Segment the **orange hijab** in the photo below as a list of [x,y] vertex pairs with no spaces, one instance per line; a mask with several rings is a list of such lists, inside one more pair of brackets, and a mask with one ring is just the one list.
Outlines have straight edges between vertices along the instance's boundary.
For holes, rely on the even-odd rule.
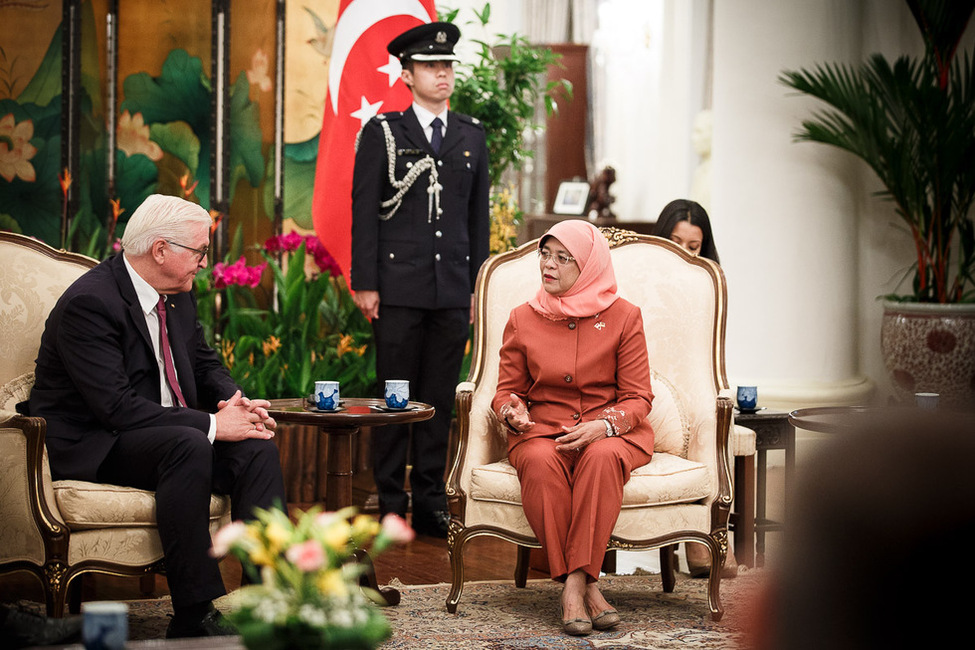
[[559,222],[550,228],[539,240],[539,250],[549,236],[559,240],[574,258],[580,269],[580,274],[575,283],[561,296],[552,296],[542,287],[529,303],[536,311],[553,318],[580,317],[592,316],[605,310],[618,298],[616,281],[607,241],[597,228],[585,220],[574,219]]

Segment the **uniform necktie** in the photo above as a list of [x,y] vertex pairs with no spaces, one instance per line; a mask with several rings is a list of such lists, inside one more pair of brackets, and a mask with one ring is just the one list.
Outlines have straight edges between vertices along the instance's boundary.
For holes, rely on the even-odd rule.
[[179,386],[173,361],[166,322],[165,298],[160,296],[156,309],[158,315],[160,328],[160,342],[161,352],[164,360],[165,374],[170,388],[177,399],[179,406],[185,407],[186,403]]
[[442,120],[437,116],[431,123],[432,129],[431,144],[432,148],[436,154],[440,154],[440,149],[442,144],[443,136],[442,130],[443,124]]

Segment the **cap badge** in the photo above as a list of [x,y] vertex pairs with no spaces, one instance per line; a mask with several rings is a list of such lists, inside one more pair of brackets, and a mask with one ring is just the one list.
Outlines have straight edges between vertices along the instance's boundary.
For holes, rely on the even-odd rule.
[[447,36],[445,31],[438,31],[435,39],[437,43],[441,44],[446,43]]

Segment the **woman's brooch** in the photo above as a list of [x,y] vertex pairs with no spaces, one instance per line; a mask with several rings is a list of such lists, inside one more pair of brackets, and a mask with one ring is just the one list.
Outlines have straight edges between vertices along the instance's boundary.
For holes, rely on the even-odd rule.
[[600,321],[593,324],[596,329],[601,331],[606,325],[604,322]]

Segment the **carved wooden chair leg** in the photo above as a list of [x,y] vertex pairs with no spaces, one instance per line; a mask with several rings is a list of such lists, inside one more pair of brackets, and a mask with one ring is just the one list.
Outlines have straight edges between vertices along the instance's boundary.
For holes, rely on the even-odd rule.
[[603,562],[601,566],[601,572],[608,574],[615,574],[617,566],[617,550],[609,550],[605,553]]
[[677,568],[677,554],[678,544],[665,546],[660,548],[660,556],[661,574],[663,589],[664,593],[673,593],[676,583],[675,572]]
[[530,563],[531,548],[521,545],[517,545],[517,557],[514,578],[516,587],[523,588],[527,585],[527,579]]
[[463,550],[466,540],[452,528],[451,532],[448,536],[447,544],[448,558],[451,568],[452,582],[451,589],[446,600],[446,607],[448,612],[452,614],[456,612],[464,585],[464,569]]

